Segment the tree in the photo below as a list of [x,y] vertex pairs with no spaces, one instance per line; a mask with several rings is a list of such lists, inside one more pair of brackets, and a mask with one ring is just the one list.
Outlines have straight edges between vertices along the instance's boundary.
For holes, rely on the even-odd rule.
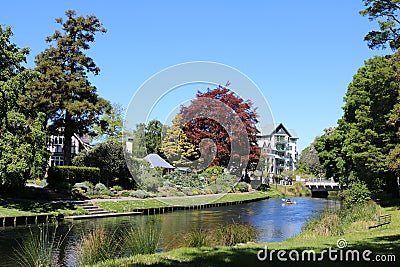
[[396,147],[391,150],[389,156],[388,155],[387,166],[388,168],[399,176],[400,176],[400,145],[397,145]]
[[0,68],[0,169],[0,188],[5,189],[23,186],[25,182],[28,178],[32,178],[43,177],[45,170],[48,156],[46,150],[46,132],[44,126],[44,114],[27,108],[24,102],[30,95],[29,88],[36,75],[34,71],[24,68],[21,64],[26,61],[26,57],[29,52],[28,48],[19,49],[16,45],[10,42],[12,34],[11,27],[4,28],[0,25],[0,53],[1,57]]
[[194,168],[198,167],[195,161],[200,158],[200,152],[199,148],[192,144],[182,129],[182,116],[178,113],[175,117],[172,122],[172,126],[167,129],[164,137],[162,143],[160,151],[168,161],[169,161],[175,166],[190,166]]
[[344,139],[344,134],[342,130],[338,128],[331,127],[324,130],[325,131],[324,135],[316,138],[314,142],[314,147],[318,153],[318,157],[321,164],[322,169],[325,173],[325,177],[332,177],[336,180],[338,180],[342,183],[348,182],[347,177],[345,156],[342,152],[343,145]]
[[58,133],[61,129],[64,136],[64,163],[69,166],[71,159],[71,138],[74,133],[79,135],[90,133],[91,127],[100,121],[100,115],[104,113],[109,107],[109,103],[97,95],[96,91],[96,87],[91,84],[88,79],[88,74],[98,75],[100,70],[91,58],[83,53],[90,48],[89,44],[93,42],[95,34],[100,31],[106,32],[98,18],[94,16],[76,16],[76,12],[72,10],[66,11],[67,21],[57,17],[56,22],[62,26],[62,32],[56,30],[53,35],[49,36],[46,40],[51,45],[45,51],[36,56],[36,69],[40,74],[35,90],[33,94],[35,98],[35,108],[45,113],[51,122],[49,129],[51,132]]
[[[180,113],[184,122],[183,130],[191,142],[198,148],[203,139],[212,140],[214,143],[208,142],[203,147],[205,151],[213,151],[214,146],[216,146],[216,155],[211,165],[228,166],[230,160],[236,164],[236,169],[231,171],[239,175],[246,169],[251,169],[255,167],[260,155],[260,150],[257,144],[256,134],[258,133],[256,126],[257,120],[257,116],[250,100],[244,100],[224,86],[219,86],[213,90],[208,89],[205,93],[198,92],[195,98],[188,107],[184,106],[181,107]],[[248,164],[242,165],[248,159]],[[243,129],[244,133],[239,130]]]
[[323,174],[323,172],[318,154],[318,152],[315,147],[313,142],[307,147],[302,151],[299,160],[299,171],[300,171],[306,174],[310,174],[312,175],[319,176]]
[[134,182],[132,181],[130,172],[128,168],[124,153],[124,148],[120,140],[110,139],[105,142],[100,144],[88,151],[83,151],[78,154],[72,161],[74,165],[79,166],[96,167],[100,168],[101,178],[101,182],[109,186],[116,185],[120,185],[125,188],[129,188],[134,186]]
[[136,129],[132,132],[132,157],[135,158],[144,158],[147,154],[145,140],[145,129],[146,125],[144,123],[140,123],[136,125]]
[[113,103],[109,108],[98,123],[93,126],[95,136],[94,137],[95,143],[100,143],[105,141],[108,139],[122,139],[123,131],[123,109],[122,105]]
[[160,153],[161,143],[162,136],[163,126],[161,122],[157,120],[150,120],[145,128],[145,142],[148,155],[149,154],[156,154]]
[[397,178],[395,172],[387,167],[390,153],[400,142],[398,131],[400,124],[395,118],[398,113],[398,102],[400,91],[399,75],[400,65],[400,55],[397,53],[391,56],[381,57],[375,57],[365,62],[364,66],[359,69],[349,86],[345,98],[344,115],[338,122],[338,126],[332,134],[323,136],[317,140],[315,145],[322,164],[328,174],[341,178],[343,182],[350,183],[357,181],[363,181],[373,193],[377,193],[384,189],[397,197],[398,193]]
[[380,30],[376,31],[375,30],[371,31],[365,36],[364,40],[367,41],[369,48],[386,48],[387,44],[393,50],[397,50],[400,46],[400,21],[398,17],[400,8],[400,0],[363,0],[365,8],[364,10],[360,11],[360,14],[369,18],[369,20],[378,20]]

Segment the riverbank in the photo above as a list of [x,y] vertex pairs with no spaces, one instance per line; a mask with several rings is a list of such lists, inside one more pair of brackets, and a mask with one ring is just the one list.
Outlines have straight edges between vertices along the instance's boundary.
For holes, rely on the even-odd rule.
[[[187,206],[202,205],[212,203],[214,204],[219,203],[236,202],[254,200],[260,200],[268,197],[273,198],[282,196],[280,192],[270,189],[265,192],[256,191],[248,193],[240,193],[218,194],[205,195],[188,197],[168,197],[144,199],[132,198],[108,199],[95,199],[91,200],[98,206],[111,212],[128,212],[139,209],[147,209],[180,206]],[[42,200],[36,198],[34,199],[20,199],[0,197],[0,217],[30,216],[43,214],[47,214],[56,216],[61,215],[66,216],[81,215],[88,214],[85,210],[81,208],[72,201],[65,202],[61,201]]]
[[[385,214],[391,214],[392,218],[392,222],[388,225],[374,229],[369,229],[352,225],[348,225],[344,234],[339,236],[321,236],[311,231],[304,231],[300,234],[281,242],[271,243],[259,243],[240,245],[233,247],[213,247],[191,248],[179,248],[163,253],[147,255],[139,255],[128,258],[108,261],[100,263],[96,266],[108,267],[113,266],[139,266],[143,265],[166,266],[262,266],[270,265],[289,266],[301,266],[305,263],[291,261],[288,257],[289,250],[297,250],[302,256],[302,251],[307,250],[314,250],[317,254],[317,258],[321,258],[322,251],[330,248],[334,250],[338,250],[338,239],[342,240],[339,245],[346,245],[345,250],[359,250],[361,258],[361,253],[366,250],[370,250],[373,253],[368,256],[371,262],[362,261],[339,261],[333,262],[329,260],[328,254],[322,254],[325,256],[323,261],[312,262],[313,266],[366,266],[374,266],[370,264],[385,256],[385,266],[397,266],[400,259],[400,210],[398,206],[393,207],[382,208],[381,212]],[[277,254],[278,250],[286,250],[286,262],[278,261]],[[265,247],[269,251],[268,258],[264,261],[257,260],[257,254],[261,251],[259,255],[264,257]],[[268,259],[274,249],[272,262]],[[397,262],[393,262],[394,258],[390,255],[394,255]]]
[[143,209],[166,208],[179,206],[180,207],[187,207],[200,206],[210,204],[217,204],[232,203],[261,200],[267,198],[281,197],[283,195],[272,189],[270,189],[265,192],[256,191],[247,193],[240,193],[218,194],[194,196],[170,197],[154,198],[142,200],[140,199],[122,199],[92,200],[96,205],[105,210],[112,212],[129,212]]

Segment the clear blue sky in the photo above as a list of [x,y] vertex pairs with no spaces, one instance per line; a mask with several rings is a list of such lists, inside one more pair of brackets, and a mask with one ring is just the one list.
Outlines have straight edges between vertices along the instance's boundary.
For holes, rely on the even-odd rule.
[[[190,61],[210,61],[222,63],[236,68],[251,78],[261,89],[270,105],[276,122],[282,122],[289,128],[295,128],[300,138],[299,145],[301,149],[305,147],[327,127],[334,126],[342,114],[343,98],[352,77],[365,60],[377,54],[390,53],[369,50],[363,38],[367,32],[377,27],[375,22],[371,22],[357,13],[363,8],[362,0],[243,1],[67,1],[14,1],[2,2],[0,14],[0,24],[12,25],[14,34],[13,41],[20,47],[30,46],[32,52],[28,59],[28,66],[34,66],[34,56],[46,48],[45,38],[60,27],[53,21],[57,17],[62,17],[67,9],[75,9],[79,15],[96,15],[108,30],[107,34],[99,34],[89,53],[101,69],[101,74],[91,79],[92,83],[97,86],[99,94],[109,101],[127,106],[135,90],[152,75],[169,66]],[[163,117],[172,110],[164,110],[164,114],[153,115]]]

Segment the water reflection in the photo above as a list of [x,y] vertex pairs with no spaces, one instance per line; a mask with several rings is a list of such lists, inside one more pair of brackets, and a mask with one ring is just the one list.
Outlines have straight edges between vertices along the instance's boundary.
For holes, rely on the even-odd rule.
[[[221,222],[248,222],[255,226],[259,231],[258,242],[278,242],[286,239],[301,232],[301,230],[306,220],[328,205],[332,207],[332,200],[307,198],[292,199],[298,204],[290,205],[284,205],[281,199],[272,199],[266,200],[234,206],[229,206],[213,208],[202,210],[180,211],[160,215],[142,216],[120,217],[76,221],[72,222],[66,222],[60,225],[58,231],[60,233],[66,233],[72,227],[67,236],[66,242],[59,252],[60,262],[67,262],[69,266],[75,263],[74,254],[76,242],[80,239],[82,235],[100,225],[111,232],[118,230],[123,230],[129,227],[145,227],[150,219],[156,219],[160,221],[162,234],[162,249],[169,249],[178,246],[184,234],[192,229],[211,229]],[[27,238],[30,234],[29,228],[25,227],[18,227],[16,228],[6,228],[0,229],[0,266],[14,266],[12,255],[13,249],[17,248],[17,243]],[[32,227],[33,232],[38,228]]]

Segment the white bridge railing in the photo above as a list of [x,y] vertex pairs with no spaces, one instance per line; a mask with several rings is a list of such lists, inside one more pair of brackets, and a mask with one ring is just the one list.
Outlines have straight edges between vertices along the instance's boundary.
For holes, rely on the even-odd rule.
[[339,187],[339,188],[341,187],[339,183],[338,182],[328,181],[318,181],[316,182],[306,182],[305,185],[310,188],[313,187],[320,188],[324,188],[331,187],[329,188]]

